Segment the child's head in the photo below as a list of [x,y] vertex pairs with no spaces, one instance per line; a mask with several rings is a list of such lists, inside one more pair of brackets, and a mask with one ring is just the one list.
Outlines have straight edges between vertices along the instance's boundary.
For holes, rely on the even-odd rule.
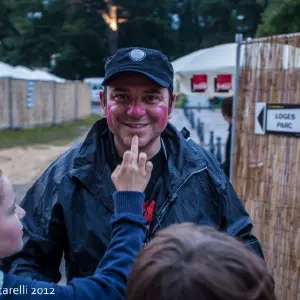
[[23,231],[23,227],[21,222],[26,212],[15,203],[15,198],[12,185],[8,178],[4,176],[0,168],[0,259],[10,256],[16,253],[22,249],[23,245],[22,239]]
[[189,223],[173,225],[162,231],[141,251],[136,260],[128,279],[127,300],[177,300],[181,299],[196,300],[200,299],[205,300],[274,300],[273,281],[267,270],[264,262],[237,240],[225,234],[208,227],[202,227]]

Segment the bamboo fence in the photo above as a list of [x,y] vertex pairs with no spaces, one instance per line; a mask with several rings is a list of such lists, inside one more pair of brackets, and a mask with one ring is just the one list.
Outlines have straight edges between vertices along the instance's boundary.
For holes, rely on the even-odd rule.
[[300,176],[297,175],[300,170],[300,138],[291,136],[266,134],[267,135],[256,135],[254,131],[256,102],[291,104],[300,104],[300,49],[300,34],[276,36],[249,41],[244,44],[244,52],[239,81],[239,91],[236,112],[235,145],[233,156],[233,184],[238,194],[244,203],[254,223],[254,232],[262,244],[269,270],[274,277],[278,299],[287,300],[300,300]]

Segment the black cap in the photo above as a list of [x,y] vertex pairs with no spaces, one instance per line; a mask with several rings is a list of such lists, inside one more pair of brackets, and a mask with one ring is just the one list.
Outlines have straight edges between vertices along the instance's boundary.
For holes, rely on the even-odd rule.
[[158,84],[163,87],[168,88],[173,92],[173,79],[174,73],[173,68],[166,55],[161,52],[157,50],[139,47],[131,47],[129,48],[124,48],[120,49],[112,56],[107,59],[105,66],[105,76],[102,84],[107,85],[108,81],[113,77],[118,74],[124,72],[137,72],[145,75],[154,81]]

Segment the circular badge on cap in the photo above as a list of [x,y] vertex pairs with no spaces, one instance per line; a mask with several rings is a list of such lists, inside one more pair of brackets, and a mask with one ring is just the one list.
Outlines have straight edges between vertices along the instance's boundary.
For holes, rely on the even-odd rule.
[[140,49],[133,49],[129,54],[130,59],[134,61],[142,61],[146,56],[146,52]]

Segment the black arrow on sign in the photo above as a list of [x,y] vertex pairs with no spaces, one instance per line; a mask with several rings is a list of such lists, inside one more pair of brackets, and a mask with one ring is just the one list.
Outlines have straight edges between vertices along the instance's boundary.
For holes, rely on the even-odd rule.
[[264,113],[265,107],[263,107],[257,118],[262,130],[264,130]]

